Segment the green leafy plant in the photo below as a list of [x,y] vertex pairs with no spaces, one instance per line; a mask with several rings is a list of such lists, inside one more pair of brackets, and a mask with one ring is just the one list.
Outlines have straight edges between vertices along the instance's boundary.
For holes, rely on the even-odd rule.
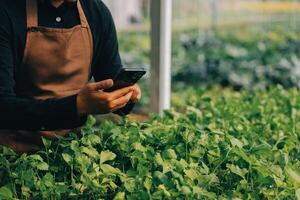
[[300,67],[299,48],[300,36],[298,31],[286,30],[282,28],[274,27],[270,30],[256,27],[238,30],[219,30],[216,32],[206,31],[195,33],[191,33],[181,34],[181,43],[177,42],[174,44],[173,57],[174,68],[173,73],[174,82],[180,82],[191,85],[203,85],[208,86],[216,84],[233,87],[238,90],[242,88],[247,89],[264,89],[272,85],[280,84],[287,88],[295,86],[300,88]]
[[125,119],[121,124],[115,124],[108,121],[97,126],[95,119],[91,116],[79,135],[72,133],[67,137],[54,141],[44,140],[44,148],[32,155],[17,155],[9,149],[2,147],[0,151],[0,199],[138,199],[300,199],[300,92],[296,89],[285,90],[280,86],[267,91],[245,92],[237,93],[228,89],[224,90],[217,88],[208,91],[204,90],[195,90],[185,91],[186,106],[182,106],[183,113],[168,111],[162,116],[154,116],[146,123],[129,122]]

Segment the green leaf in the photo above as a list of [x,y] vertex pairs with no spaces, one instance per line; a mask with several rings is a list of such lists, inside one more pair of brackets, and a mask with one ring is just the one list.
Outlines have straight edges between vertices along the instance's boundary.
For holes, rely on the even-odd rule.
[[45,139],[47,138],[42,137],[42,141],[45,147],[48,149],[51,147],[51,142],[52,144],[51,140]]
[[31,192],[29,187],[25,186],[23,186],[21,187],[22,195],[28,198],[30,197],[30,192]]
[[[13,156],[17,154],[12,150],[12,149],[4,147],[2,147],[3,149],[3,153],[2,151],[3,156]],[[1,153],[1,149],[0,147],[0,151]]]
[[172,149],[167,149],[165,152],[166,156],[171,159],[177,159],[177,156],[176,152]]
[[109,183],[109,184],[112,190],[116,190],[118,188],[118,184],[117,186],[111,179]]
[[71,143],[70,147],[72,151],[73,150],[74,152],[78,152],[79,150],[79,145],[78,141],[74,140],[72,140]]
[[257,155],[266,157],[270,156],[270,155],[272,152],[272,146],[267,143],[263,144],[253,147],[251,151],[255,154]]
[[243,148],[244,145],[243,142],[236,138],[232,137],[231,139],[230,137],[230,141],[233,147],[236,147]]
[[48,171],[49,169],[49,165],[47,163],[43,162],[39,163],[38,163],[36,167],[38,169],[42,171]]
[[281,167],[278,165],[273,165],[269,168],[274,174],[274,175],[282,179],[284,179],[283,171]]
[[162,191],[163,192],[165,196],[170,197],[171,197],[171,193],[169,192],[165,186],[166,185],[162,185],[162,184],[158,186],[158,189]]
[[101,164],[100,168],[101,168],[104,173],[109,175],[112,174],[119,174],[120,172],[120,170],[111,166],[112,165],[105,164]]
[[[216,199],[216,194],[212,192],[208,192],[207,190],[197,186],[194,186],[193,189],[193,194],[198,195],[196,196],[202,197],[206,197],[210,199]],[[200,199],[202,198],[198,198]]]
[[298,188],[295,193],[295,195],[297,199],[298,200],[300,200],[300,188]]
[[157,165],[163,166],[164,164],[164,162],[160,154],[158,152],[155,156],[155,158],[154,158]]
[[147,150],[141,143],[137,142],[136,142],[132,144],[132,147],[136,150],[142,152],[146,152]]
[[242,148],[234,147],[232,150],[232,152],[239,156],[243,159],[250,164],[254,164],[254,162],[252,158],[248,156]]
[[43,162],[44,161],[42,157],[40,155],[34,154],[36,155],[31,155],[28,157],[34,160]]
[[32,167],[31,169],[29,169],[27,170],[22,172],[22,175],[18,178],[20,178],[24,181],[28,182],[32,182],[32,177],[33,177],[35,173]]
[[185,195],[190,195],[192,192],[190,188],[186,186],[183,186],[181,189],[182,193]]
[[226,165],[228,169],[230,169],[231,172],[238,175],[244,179],[245,179],[245,175],[249,172],[248,171],[247,169],[241,169],[239,166],[231,164],[228,164]]
[[115,196],[113,200],[125,200],[125,193],[123,192],[118,192],[116,196]]
[[159,181],[163,183],[163,184],[168,186],[170,185],[170,181],[168,177],[168,176],[163,173],[159,171],[155,171],[153,175],[156,179],[157,177]]
[[13,199],[13,194],[12,192],[8,187],[4,186],[0,188],[0,199],[7,200]]
[[88,135],[87,138],[90,142],[92,145],[102,144],[101,143],[101,138],[97,135],[91,134],[93,135]]
[[81,153],[82,152],[93,158],[98,158],[99,154],[96,149],[95,149],[92,147],[82,147],[81,149]]
[[54,186],[54,178],[50,173],[46,173],[46,174],[42,179],[42,183],[46,186],[50,188]]
[[261,165],[257,166],[252,167],[257,170],[263,177],[271,177],[274,173],[270,171],[270,169],[265,166]]
[[122,133],[121,129],[119,128],[121,127],[115,127],[111,130],[110,131],[112,138],[114,138]]
[[60,182],[56,183],[57,187],[56,186],[55,192],[59,194],[65,194],[69,192],[69,189],[67,185],[65,185],[67,184],[63,182]]
[[196,171],[193,169],[187,169],[189,170],[185,170],[185,172],[186,176],[193,180],[197,179],[198,178],[198,174],[197,171]]
[[132,178],[128,178],[124,184],[124,186],[128,192],[134,192],[136,188],[136,183],[134,179]]
[[150,191],[152,186],[152,179],[151,179],[147,177],[144,182],[144,187],[148,190],[146,191]]
[[112,153],[114,152],[106,151],[102,151],[100,155],[100,164],[105,163],[105,162],[114,160],[116,158],[116,154]]
[[193,132],[185,132],[183,135],[184,140],[188,143],[191,143],[193,140],[195,136],[195,133]]
[[86,127],[93,127],[96,123],[96,119],[91,115],[89,115],[87,120],[86,123]]
[[73,157],[72,159],[71,155],[64,153],[62,153],[62,156],[65,162],[69,165],[71,165],[73,160]]
[[289,179],[294,186],[295,187],[300,187],[300,170],[298,169],[296,169],[290,166],[287,166],[285,169],[286,174]]
[[188,167],[188,163],[183,159],[180,159],[180,161],[178,163],[182,169],[186,169]]

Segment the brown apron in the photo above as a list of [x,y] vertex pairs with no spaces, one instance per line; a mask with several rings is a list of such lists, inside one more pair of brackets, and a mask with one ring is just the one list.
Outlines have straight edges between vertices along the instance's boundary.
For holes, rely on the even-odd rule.
[[[80,18],[81,24],[69,29],[47,28],[38,26],[38,19],[37,0],[27,0],[27,39],[25,48],[22,68],[17,73],[16,79],[18,96],[44,100],[50,98],[60,98],[77,94],[82,87],[87,84],[90,78],[90,72],[92,59],[93,49],[91,30],[79,0],[77,1],[77,5]],[[0,130],[0,144],[11,148],[19,153],[28,152],[33,152],[42,144],[41,137],[54,138],[58,136],[64,136],[71,130],[60,130],[52,132],[42,131],[38,132],[18,131],[8,131]]]

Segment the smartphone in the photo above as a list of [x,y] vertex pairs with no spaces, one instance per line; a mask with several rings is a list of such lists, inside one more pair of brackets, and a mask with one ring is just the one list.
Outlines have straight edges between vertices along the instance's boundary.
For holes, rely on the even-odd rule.
[[131,86],[135,84],[146,74],[146,70],[142,68],[122,68],[122,69],[113,80],[114,80],[114,86],[106,90],[103,91],[107,92],[111,92],[125,87]]

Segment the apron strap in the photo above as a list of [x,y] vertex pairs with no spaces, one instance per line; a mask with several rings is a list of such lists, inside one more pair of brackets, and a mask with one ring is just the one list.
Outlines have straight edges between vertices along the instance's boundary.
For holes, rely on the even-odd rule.
[[78,10],[81,23],[81,26],[84,27],[89,27],[89,25],[85,14],[81,4],[80,1],[81,0],[77,0],[77,6]]
[[38,16],[37,4],[37,0],[26,0],[27,16],[27,28],[37,27],[38,25],[38,18],[37,14]]

